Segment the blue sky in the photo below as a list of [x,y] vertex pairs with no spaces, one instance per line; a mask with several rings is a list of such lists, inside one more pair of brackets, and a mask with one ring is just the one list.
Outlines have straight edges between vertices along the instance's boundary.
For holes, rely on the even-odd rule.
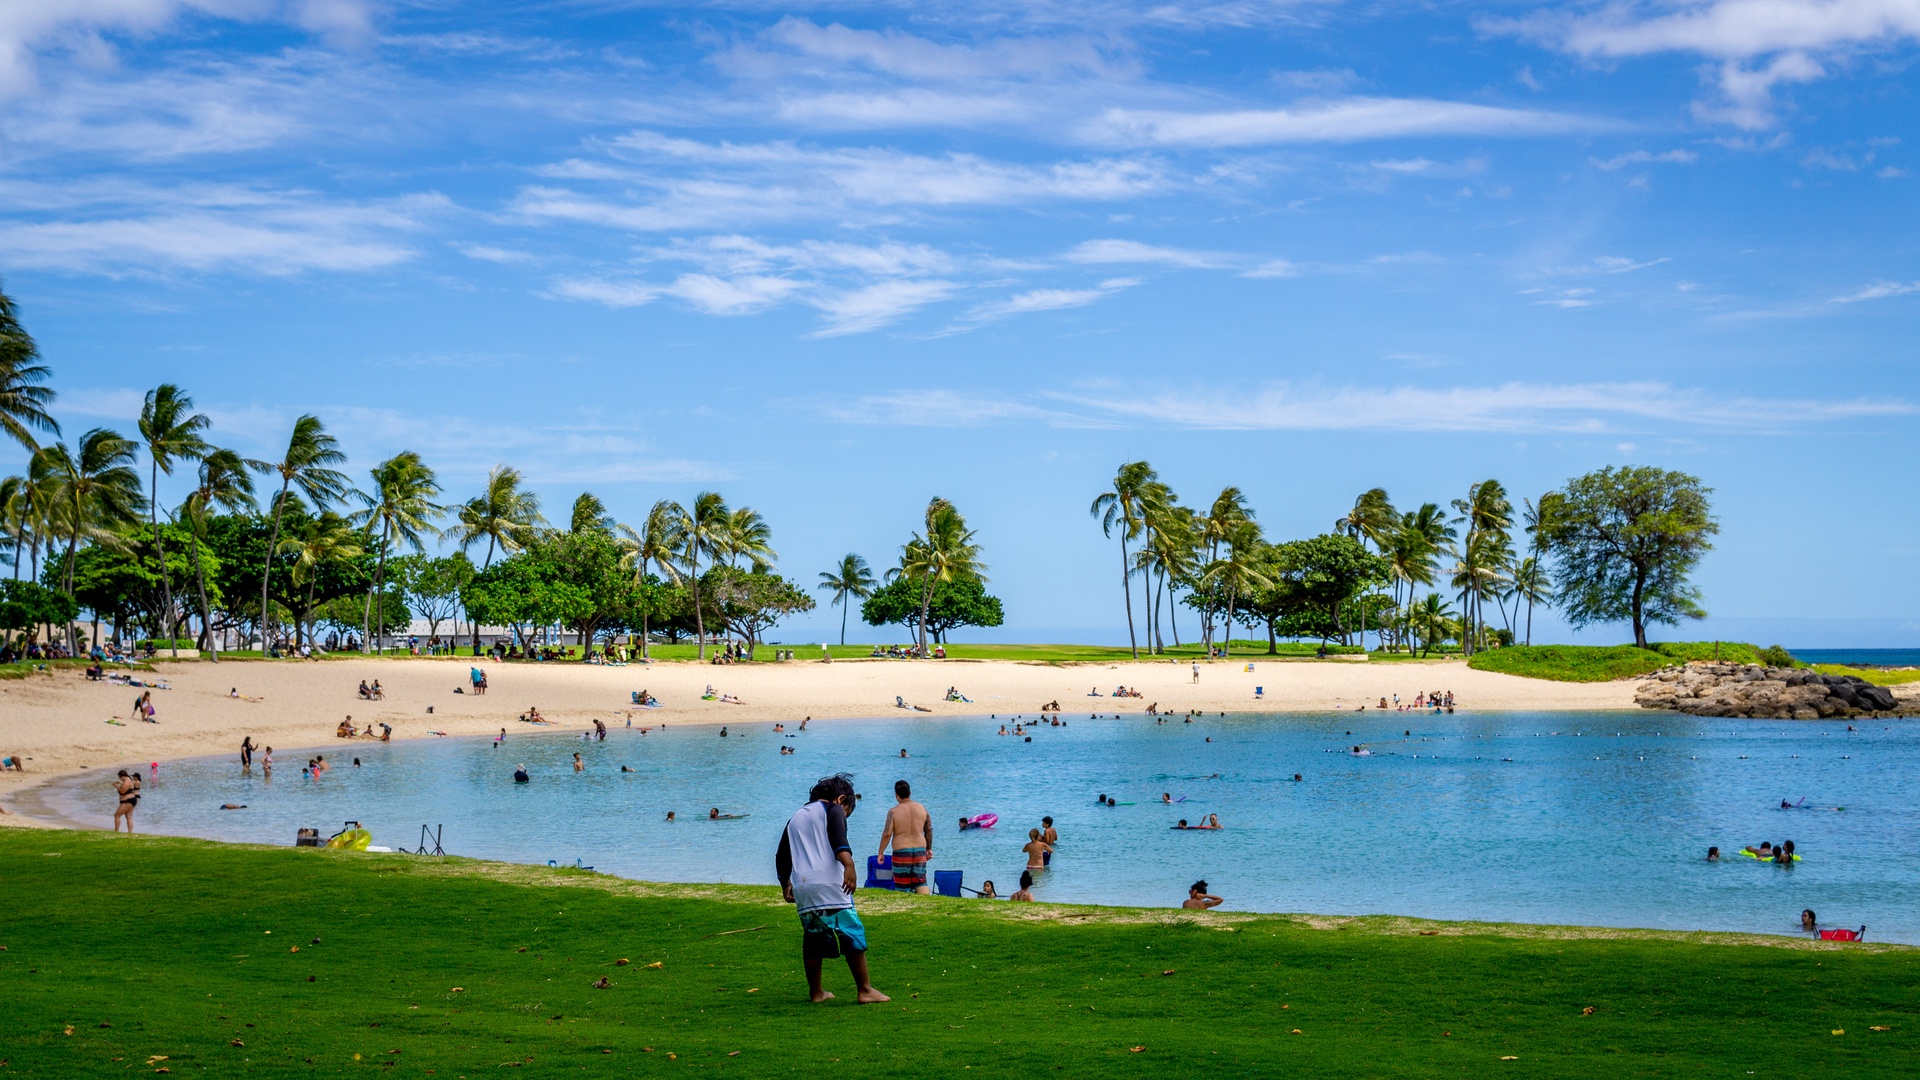
[[[929,495],[951,497],[980,530],[1014,638],[1121,636],[1117,556],[1085,509],[1120,461],[1146,456],[1189,502],[1241,485],[1274,538],[1323,532],[1360,490],[1380,484],[1402,505],[1449,500],[1489,475],[1528,496],[1607,463],[1653,464],[1700,474],[1715,490],[1724,534],[1699,576],[1714,633],[1794,644],[1920,644],[1920,513],[1912,496],[1920,380],[1916,373],[1919,0],[1746,0],[1608,5],[1243,3],[696,4],[322,0],[14,0],[0,9],[0,275],[57,372],[65,427],[130,426],[144,388],[175,380],[216,418],[218,439],[266,457],[299,411],[323,415],[364,470],[398,449],[419,449],[461,499],[497,461],[522,467],[557,516],[585,488],[634,521],[652,501],[712,487],[770,517],[785,571],[807,582],[848,549],[890,563]],[[817,639],[826,613],[784,634]]]

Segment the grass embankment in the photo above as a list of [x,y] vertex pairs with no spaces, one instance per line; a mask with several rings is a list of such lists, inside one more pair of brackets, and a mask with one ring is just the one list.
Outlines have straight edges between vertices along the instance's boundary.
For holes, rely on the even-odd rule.
[[1887,686],[1905,685],[1920,682],[1920,668],[1898,668],[1888,669],[1828,664],[1813,664],[1811,669],[1822,674],[1856,676],[1874,685]]
[[1920,1064],[1920,951],[1879,947],[1770,947],[1708,936],[1582,933],[1388,920],[1189,917],[1177,911],[1063,908],[865,894],[876,984],[894,997],[890,1005],[854,1006],[843,964],[828,967],[839,1000],[815,1007],[804,1000],[795,918],[769,888],[640,885],[589,874],[456,861],[259,848],[95,833],[0,830],[0,994],[7,1003],[0,1069],[30,1076],[346,1074],[477,1078],[511,1064],[531,1073],[716,1071],[738,1076],[873,1077],[978,1075],[1569,1076],[1911,1076]]
[[[25,660],[0,665],[0,680],[13,680],[24,679],[37,675],[50,675],[56,670],[70,670],[83,671],[94,662],[87,658],[62,659],[29,661]],[[149,671],[155,670],[149,665],[141,662],[106,664],[108,672]]]
[[[958,644],[944,646],[950,659],[1023,661],[1053,663],[1104,663],[1132,661],[1132,651],[1129,647],[1067,644]],[[1317,642],[1279,642],[1274,653],[1268,654],[1266,641],[1233,640],[1229,661],[1256,661],[1263,658],[1314,659],[1320,646]],[[757,647],[755,663],[771,663],[778,650],[792,650],[797,661],[818,661],[823,655],[820,642],[804,643],[763,643]],[[1171,646],[1155,657],[1143,644],[1139,657],[1141,661],[1185,662],[1206,657],[1200,645]],[[652,659],[664,661],[693,661],[699,658],[695,644],[653,644],[648,651]],[[870,659],[872,645],[829,645],[827,651],[835,660]],[[1326,650],[1332,654],[1361,654],[1361,647],[1329,644]],[[260,659],[262,654],[257,651],[220,653],[222,659]],[[578,645],[566,649],[569,659],[577,663],[581,654]],[[450,658],[471,663],[473,659],[465,648]],[[359,658],[359,653],[331,653],[325,659]],[[386,653],[388,657],[414,659],[402,650]],[[709,658],[722,648],[717,645],[708,645]]]
[[1652,643],[1646,650],[1632,645],[1606,646],[1550,645],[1509,647],[1479,652],[1468,660],[1471,668],[1519,676],[1567,682],[1599,682],[1630,678],[1691,661],[1722,661],[1734,663],[1793,666],[1797,663],[1789,652],[1776,646],[1764,649],[1750,644],[1734,642],[1681,642],[1673,643]]

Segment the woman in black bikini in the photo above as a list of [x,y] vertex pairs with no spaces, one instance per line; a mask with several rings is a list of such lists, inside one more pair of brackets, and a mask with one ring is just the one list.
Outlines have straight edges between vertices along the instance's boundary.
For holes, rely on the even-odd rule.
[[127,770],[120,770],[114,786],[119,799],[113,818],[114,832],[119,832],[121,818],[125,819],[128,833],[133,834],[133,811],[139,800],[139,782],[131,777]]

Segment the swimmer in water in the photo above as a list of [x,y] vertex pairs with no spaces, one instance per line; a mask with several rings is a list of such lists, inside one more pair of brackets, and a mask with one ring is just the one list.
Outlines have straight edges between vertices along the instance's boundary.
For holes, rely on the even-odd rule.
[[670,810],[666,814],[665,822],[672,823],[677,819],[674,811]]
[[1163,792],[1162,799],[1163,804],[1171,805],[1173,801],[1171,794],[1167,792]]
[[1721,861],[1720,849],[1716,846],[1710,846],[1706,856],[1706,861],[1711,862],[1716,862]]
[[515,783],[526,783],[530,782],[530,777],[524,763],[520,763],[517,767],[513,775],[513,779]]
[[1183,909],[1192,910],[1206,910],[1220,905],[1224,902],[1222,898],[1208,893],[1208,883],[1203,879],[1190,886],[1188,898],[1181,905]]

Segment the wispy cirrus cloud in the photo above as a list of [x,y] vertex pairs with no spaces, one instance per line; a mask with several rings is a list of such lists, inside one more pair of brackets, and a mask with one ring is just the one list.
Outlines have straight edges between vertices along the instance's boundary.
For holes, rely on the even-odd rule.
[[1852,293],[1834,297],[1830,302],[1847,304],[1903,296],[1920,292],[1920,282],[1905,282],[1883,281],[1863,288]]
[[1698,154],[1683,148],[1660,152],[1638,150],[1616,155],[1608,159],[1589,158],[1589,165],[1605,171],[1615,171],[1630,165],[1659,163],[1690,164],[1698,160]]
[[1557,112],[1431,99],[1356,97],[1303,103],[1288,107],[1183,112],[1111,109],[1082,128],[1082,135],[1091,142],[1140,147],[1227,147],[1319,143],[1345,143],[1397,138],[1457,135],[1494,136],[1538,136],[1609,130],[1622,127],[1617,121]]

